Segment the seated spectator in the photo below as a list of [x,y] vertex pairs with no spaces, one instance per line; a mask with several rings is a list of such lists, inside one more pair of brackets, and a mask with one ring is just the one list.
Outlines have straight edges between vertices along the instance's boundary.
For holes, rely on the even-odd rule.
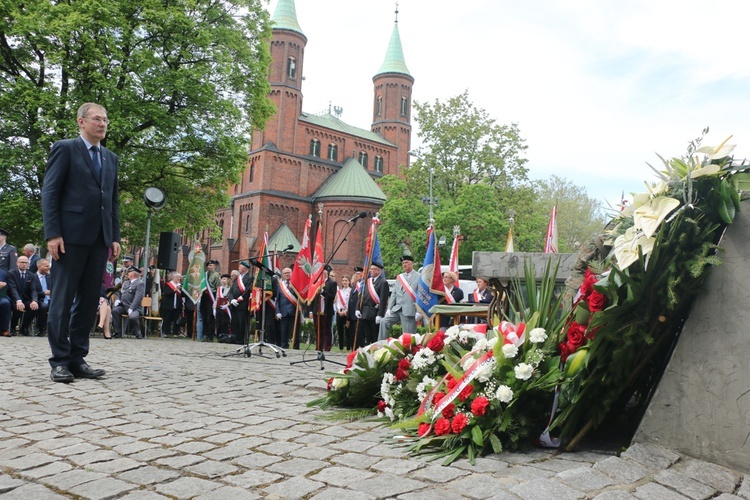
[[29,336],[29,326],[36,315],[39,308],[39,291],[41,287],[38,278],[35,274],[28,271],[29,259],[24,255],[17,257],[17,268],[9,272],[7,276],[10,290],[11,302],[14,307],[14,311],[11,318],[11,331],[14,331],[20,321],[20,335]]
[[10,336],[10,329],[11,307],[10,300],[8,294],[8,285],[6,279],[6,272],[2,269],[0,269],[0,336],[6,337]]
[[134,334],[137,339],[142,338],[139,319],[142,313],[142,302],[145,292],[145,285],[140,276],[141,272],[138,268],[131,266],[128,270],[128,280],[124,281],[119,293],[119,297],[115,302],[113,307],[111,313],[114,318],[115,338],[122,338],[122,322],[119,317],[122,315],[127,315],[127,324],[130,332]]
[[39,308],[37,312],[37,325],[38,329],[37,336],[46,336],[47,318],[51,296],[52,280],[50,272],[50,262],[46,259],[41,258],[36,261],[37,270],[36,271],[38,281],[40,285],[38,290],[39,304]]

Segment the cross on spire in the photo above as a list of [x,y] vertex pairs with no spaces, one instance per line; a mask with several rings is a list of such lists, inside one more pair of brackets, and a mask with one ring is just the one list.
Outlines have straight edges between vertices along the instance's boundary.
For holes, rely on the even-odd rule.
[[397,24],[398,20],[398,12],[399,14],[398,5],[398,1],[396,1],[395,4],[395,21]]

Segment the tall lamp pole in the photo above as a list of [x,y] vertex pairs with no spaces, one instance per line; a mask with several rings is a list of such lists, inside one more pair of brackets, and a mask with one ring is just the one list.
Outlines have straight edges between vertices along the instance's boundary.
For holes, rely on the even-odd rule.
[[[429,199],[427,200],[429,205],[429,223],[431,226],[434,225],[433,209],[434,200],[433,195],[433,179],[434,169],[431,163],[428,168],[429,168]],[[421,156],[421,152],[418,149],[414,151],[409,151],[408,154],[424,162],[424,158]],[[425,201],[423,197],[423,201]]]
[[144,280],[147,275],[149,263],[149,255],[150,235],[152,211],[162,209],[166,202],[166,198],[165,194],[161,189],[154,187],[147,187],[144,193],[144,202],[148,209],[146,234],[145,249],[145,260],[142,272],[143,272]]

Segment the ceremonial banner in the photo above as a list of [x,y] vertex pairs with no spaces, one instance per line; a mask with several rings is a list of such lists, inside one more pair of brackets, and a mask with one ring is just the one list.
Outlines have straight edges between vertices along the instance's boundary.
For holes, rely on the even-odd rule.
[[428,243],[427,250],[418,285],[416,306],[425,317],[431,317],[429,310],[439,303],[440,299],[446,297],[442,276],[440,258],[437,244],[436,244],[434,231],[431,226],[428,230]]
[[309,216],[304,231],[300,250],[295,261],[290,281],[298,296],[301,301],[307,302],[309,294],[311,277],[313,268],[312,264],[309,234],[311,227],[311,219]]
[[[449,261],[449,271],[454,272],[458,278],[459,273],[458,260],[458,253],[460,241],[460,233],[455,233]],[[455,286],[460,288],[460,283],[458,279],[457,279],[454,285]]]
[[[366,252],[364,268],[364,277],[366,277],[369,270],[368,267],[372,264],[377,264],[384,267],[378,236],[378,226],[382,223],[377,216],[372,218],[372,222],[366,241]],[[383,270],[383,276],[385,279],[385,270]]]
[[313,262],[308,295],[308,303],[311,303],[314,298],[325,283],[325,279],[323,275],[324,265],[324,255],[322,241],[322,225],[319,220],[316,232],[316,240],[314,250],[312,257]]
[[200,242],[196,242],[188,256],[190,263],[186,274],[183,280],[183,290],[187,296],[193,303],[197,303],[203,290],[206,286],[204,269],[205,267],[205,257]]
[[[264,300],[268,300],[273,294],[272,277],[268,275],[267,271],[263,268],[258,268],[252,288],[251,297],[250,311],[254,313],[260,310],[261,305]],[[260,262],[267,268],[271,269],[271,261],[270,257],[266,255],[268,247],[268,233],[264,232],[262,244],[260,249],[259,258]]]
[[557,217],[556,204],[553,208],[547,232],[545,248],[544,253],[558,253],[558,235],[556,217]]

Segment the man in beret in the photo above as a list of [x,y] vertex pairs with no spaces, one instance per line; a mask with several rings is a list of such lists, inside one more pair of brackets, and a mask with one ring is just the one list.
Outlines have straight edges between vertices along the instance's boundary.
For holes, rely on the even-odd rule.
[[401,257],[403,272],[397,276],[393,291],[389,299],[385,316],[380,324],[378,340],[384,340],[388,338],[390,328],[400,322],[403,333],[416,333],[417,324],[422,318],[415,305],[416,299],[416,293],[419,281],[419,275],[414,269],[413,256],[406,255]]
[[143,281],[140,277],[141,271],[133,265],[127,271],[127,275],[129,279],[124,282],[119,293],[119,299],[115,300],[114,306],[112,309],[112,314],[115,331],[115,338],[122,338],[122,322],[121,315],[126,314],[128,329],[138,339],[142,338],[140,327],[140,317],[142,313],[142,308],[141,304],[145,294],[145,285]]
[[246,261],[241,261],[238,266],[239,275],[232,284],[230,289],[231,321],[232,334],[234,343],[241,344],[245,343],[245,337],[247,330],[249,304],[252,291],[252,276],[250,272],[252,265]]
[[[348,317],[347,344],[351,350],[364,346],[364,336],[358,328],[359,320],[356,315],[364,283],[362,280],[363,272],[363,268],[358,266],[354,268],[351,280],[351,291],[349,297],[347,313]],[[357,337],[355,346],[355,336]]]
[[8,272],[17,268],[16,262],[18,253],[16,247],[7,243],[7,237],[9,236],[9,232],[4,229],[0,228],[0,268],[6,272]]
[[370,267],[370,277],[366,280],[362,292],[363,296],[361,309],[357,310],[355,314],[360,321],[360,333],[364,335],[365,346],[374,343],[377,339],[379,326],[385,314],[387,307],[389,291],[388,283],[382,274],[383,270],[383,266],[378,263],[373,263]]

